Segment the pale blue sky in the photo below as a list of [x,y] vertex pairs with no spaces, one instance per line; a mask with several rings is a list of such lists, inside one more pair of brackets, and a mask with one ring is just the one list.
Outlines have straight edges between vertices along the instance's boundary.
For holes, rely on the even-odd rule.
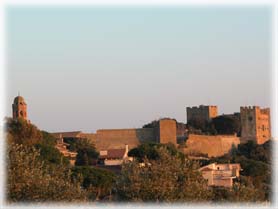
[[7,115],[11,116],[11,103],[20,90],[28,105],[29,119],[40,128],[48,131],[79,130],[90,132],[103,128],[128,128],[139,127],[148,122],[161,117],[171,117],[183,122],[186,120],[186,106],[205,104],[218,105],[220,114],[238,112],[240,106],[249,105],[270,106],[271,46],[271,7],[175,7],[54,7],[18,7],[6,8],[7,44]]

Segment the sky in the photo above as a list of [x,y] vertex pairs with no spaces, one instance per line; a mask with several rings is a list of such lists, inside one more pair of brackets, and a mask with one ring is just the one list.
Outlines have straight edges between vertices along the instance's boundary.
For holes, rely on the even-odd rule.
[[98,129],[123,128],[138,128],[153,120],[165,117],[174,118],[181,122],[186,122],[186,106],[217,105],[219,114],[239,112],[241,106],[256,106],[271,107],[271,75],[272,53],[271,8],[266,6],[231,7],[209,6],[190,7],[186,6],[164,6],[132,7],[116,6],[98,7],[94,6],[84,7],[48,7],[8,6],[6,10],[6,30],[7,86],[6,115],[11,117],[13,100],[19,93],[26,99],[29,120],[41,129],[52,132],[57,131],[75,131],[94,132]]

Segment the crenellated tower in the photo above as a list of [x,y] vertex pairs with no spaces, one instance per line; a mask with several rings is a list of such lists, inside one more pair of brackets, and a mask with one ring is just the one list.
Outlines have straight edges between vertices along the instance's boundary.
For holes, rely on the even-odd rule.
[[257,106],[252,106],[254,107],[240,107],[241,127],[241,143],[244,143],[250,140],[254,141],[258,144],[262,144],[267,141],[271,138],[271,131],[270,112],[270,108],[261,109]]

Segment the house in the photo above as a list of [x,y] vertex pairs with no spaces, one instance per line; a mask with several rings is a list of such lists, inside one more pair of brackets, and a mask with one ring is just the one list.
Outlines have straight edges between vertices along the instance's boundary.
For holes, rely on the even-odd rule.
[[69,158],[70,164],[73,165],[74,165],[76,160],[77,152],[73,152],[68,150],[67,147],[68,146],[70,145],[66,143],[63,140],[63,138],[61,134],[58,139],[57,137],[57,142],[55,148],[57,148],[60,152],[62,154],[66,157]]
[[199,170],[202,174],[203,178],[207,179],[208,181],[208,186],[216,186],[229,187],[229,188],[233,186],[233,179],[234,179],[240,176],[240,171],[241,169],[240,164],[229,164],[231,163],[225,164],[221,164],[213,163],[206,166],[201,167]]
[[102,164],[108,166],[112,166],[121,165],[123,162],[128,161],[132,161],[133,159],[132,157],[128,157],[128,146],[126,143],[125,148],[118,149],[114,149],[102,150],[100,151],[99,160],[99,164]]

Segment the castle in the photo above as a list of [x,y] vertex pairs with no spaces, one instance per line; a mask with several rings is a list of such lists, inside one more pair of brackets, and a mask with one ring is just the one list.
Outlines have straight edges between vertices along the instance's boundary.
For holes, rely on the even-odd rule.
[[[251,107],[240,107],[240,113],[239,115],[241,123],[241,132],[240,143],[244,143],[250,140],[254,141],[258,144],[262,144],[271,138],[271,131],[270,112],[270,108],[261,109],[261,108],[257,106]],[[217,106],[207,106],[201,105],[198,107],[187,107],[187,123],[191,120],[197,119],[201,120],[208,121],[218,116],[217,113]]]
[[252,106],[254,107],[241,107],[240,109],[241,123],[241,141],[243,142],[247,142],[248,140],[252,140],[259,144],[263,144],[265,142],[270,139],[271,135],[270,111],[270,109],[269,108],[261,109],[257,106]]
[[[241,136],[239,137],[235,135],[199,135],[189,134],[184,151],[188,153],[192,153],[197,152],[208,155],[208,157],[217,157],[229,152],[234,145],[236,148],[239,143],[245,143],[250,140],[254,141],[258,144],[262,144],[271,138],[270,112],[270,108],[260,109],[260,107],[255,106],[253,107],[240,107],[241,131]],[[124,149],[128,145],[130,149],[137,147],[140,144],[146,142],[153,142],[166,144],[171,143],[178,147],[177,140],[184,132],[176,129],[179,127],[175,119],[161,119],[152,128],[124,129],[107,129],[97,130],[96,133],[84,133],[80,131],[74,132],[64,132],[52,133],[58,140],[69,138],[73,138],[77,140],[82,138],[86,138],[93,141],[98,151],[106,151],[110,149]],[[198,120],[209,121],[218,116],[217,106],[207,106],[201,105],[198,107],[187,107],[187,123],[191,120]],[[13,118],[17,119],[21,118],[28,121],[27,114],[27,105],[23,97],[19,96],[14,99],[12,107],[13,113]]]
[[177,144],[176,136],[177,128],[176,121],[172,119],[162,119],[152,128],[148,128],[126,129],[101,129],[96,131],[96,133],[84,133],[80,131],[74,132],[60,132],[52,133],[57,139],[60,135],[65,139],[79,139],[86,138],[92,141],[95,145],[97,150],[100,151],[111,149],[123,149],[127,144],[131,150],[136,147],[142,143],[146,142],[167,143]]
[[192,120],[200,120],[209,121],[213,118],[217,117],[218,115],[218,111],[217,106],[208,106],[200,105],[199,107],[193,106],[195,107],[188,107],[186,108],[187,116],[187,122],[191,121]]

